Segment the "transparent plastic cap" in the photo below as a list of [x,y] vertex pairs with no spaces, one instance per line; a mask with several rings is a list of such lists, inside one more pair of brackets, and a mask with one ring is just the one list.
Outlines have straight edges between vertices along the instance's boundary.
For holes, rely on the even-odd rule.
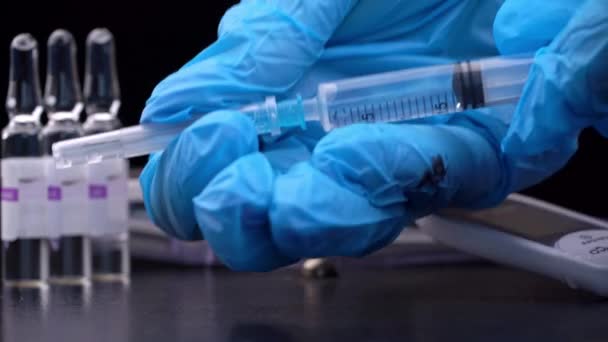
[[104,133],[96,134],[84,137],[57,142],[52,147],[53,154],[58,168],[66,168],[75,165],[79,165],[100,162],[107,159],[122,158],[127,158],[144,155],[156,151],[162,150],[192,122],[192,121],[182,123],[169,125],[161,124],[151,124],[134,126]]
[[6,101],[6,110],[11,118],[17,115],[24,114],[31,114],[38,120],[43,110],[41,96],[38,63],[38,45],[36,39],[30,34],[24,33],[15,37],[12,42],[10,48],[10,62],[8,91]]
[[53,32],[49,38],[47,46],[48,47],[47,72],[45,89],[44,104],[50,118],[56,113],[72,114],[77,121],[82,110],[82,97],[77,67],[76,50],[76,45],[73,37],[71,33],[65,30],[60,29]]
[[113,115],[117,115],[120,105],[120,90],[116,62],[114,38],[112,34],[108,29],[102,28],[97,28],[90,32],[87,38],[86,47],[86,58],[84,88],[85,103],[87,116],[99,113],[109,113]]
[[[187,127],[195,121],[193,120],[181,123],[171,124],[146,124],[124,128],[112,131],[54,143],[52,148],[57,167],[63,168],[90,163],[99,162],[106,159],[135,157],[162,150]],[[303,101],[299,98],[277,104],[276,99],[271,96],[263,102],[249,105],[240,109],[243,114],[249,117],[254,121],[258,134],[267,134],[276,135],[280,134],[282,128],[306,127],[304,108],[310,107],[310,101]]]

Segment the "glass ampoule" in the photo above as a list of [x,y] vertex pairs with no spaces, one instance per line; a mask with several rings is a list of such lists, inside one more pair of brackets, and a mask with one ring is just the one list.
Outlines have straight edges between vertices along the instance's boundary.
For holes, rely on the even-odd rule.
[[[91,229],[93,233],[93,279],[101,281],[117,281],[128,282],[130,271],[128,221],[128,161],[124,159],[115,159],[102,161],[88,165],[90,219]],[[104,28],[97,28],[88,35],[87,42],[84,89],[85,104],[87,119],[83,126],[86,135],[112,131],[122,126],[117,116],[120,105],[120,90],[116,62],[114,38],[111,32]]]
[[50,260],[50,282],[58,284],[75,285],[86,285],[90,283],[92,262],[90,240],[90,230],[88,224],[88,189],[86,168],[82,166],[70,169],[57,169],[51,155],[52,143],[82,136],[83,130],[79,121],[79,117],[83,107],[81,91],[77,68],[76,53],[76,45],[73,37],[68,31],[59,29],[53,32],[48,40],[47,74],[44,98],[44,103],[48,118],[48,123],[41,131],[41,141],[44,153],[47,157],[46,169],[48,186],[48,228],[52,233]]
[[39,78],[37,41],[29,34],[20,34],[13,39],[10,48],[10,60],[9,83],[6,101],[6,108],[9,118],[9,122],[2,132],[2,158],[1,162],[2,176],[1,201],[2,219],[2,278],[4,286],[35,287],[46,287],[49,273],[49,257],[48,234],[45,222],[47,190],[45,179],[43,153],[39,139],[41,129],[40,118],[43,111]]

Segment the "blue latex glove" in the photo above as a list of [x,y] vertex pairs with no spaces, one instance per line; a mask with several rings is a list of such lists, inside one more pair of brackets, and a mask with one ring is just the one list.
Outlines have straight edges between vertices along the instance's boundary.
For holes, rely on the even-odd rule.
[[514,183],[520,188],[535,183],[553,173],[566,164],[577,148],[577,140],[581,130],[593,125],[606,135],[608,126],[608,2],[604,0],[578,0],[556,1],[530,0],[508,0],[499,11],[494,28],[498,48],[504,55],[538,50],[528,83],[523,94],[508,133],[503,142],[503,150],[505,157],[512,161],[516,169]]
[[336,130],[324,137],[320,127],[310,125],[305,132],[293,131],[274,141],[258,139],[251,121],[237,112],[221,110],[262,100],[265,95],[288,96],[300,92],[304,97],[311,96],[318,82],[331,79],[488,56],[497,54],[492,34],[492,25],[501,1],[415,1],[282,0],[278,1],[244,1],[227,12],[220,25],[218,40],[178,71],[160,83],[154,91],[143,113],[142,122],[177,122],[195,115],[215,111],[199,120],[183,133],[162,153],[152,156],[140,178],[147,210],[153,221],[170,234],[185,239],[207,239],[220,259],[235,270],[268,270],[292,263],[302,258],[336,255],[357,256],[371,252],[391,242],[408,222],[444,206],[475,207],[497,204],[513,189],[516,170],[501,154],[500,143],[508,128],[496,111],[439,118],[423,124],[391,124],[357,125]]

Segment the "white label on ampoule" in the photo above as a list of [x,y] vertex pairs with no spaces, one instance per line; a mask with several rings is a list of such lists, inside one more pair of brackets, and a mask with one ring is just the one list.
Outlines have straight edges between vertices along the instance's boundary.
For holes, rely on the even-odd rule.
[[112,159],[88,165],[89,195],[89,218],[92,234],[97,236],[109,234],[118,234],[126,232],[128,227],[128,161],[121,159]]
[[53,158],[49,157],[46,160],[46,173],[48,186],[47,191],[48,207],[47,205],[49,229],[54,237],[62,236],[88,235],[90,231],[88,224],[88,207],[87,203],[88,193],[86,168],[83,166],[76,165],[69,168],[57,169]]
[[16,157],[1,160],[2,183],[1,194],[1,215],[2,231],[1,235],[3,241],[10,241],[20,238],[43,238],[48,237],[48,230],[45,220],[46,198],[47,193],[46,189],[44,159],[37,157]]

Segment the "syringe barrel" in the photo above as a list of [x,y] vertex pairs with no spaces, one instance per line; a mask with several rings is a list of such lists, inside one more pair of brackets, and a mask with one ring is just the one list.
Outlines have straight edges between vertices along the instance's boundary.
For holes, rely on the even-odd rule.
[[470,109],[515,102],[518,100],[526,80],[532,60],[529,56],[516,57],[499,57],[402,70],[324,83],[319,85],[317,96],[321,122],[323,127],[327,130],[356,123],[397,122],[459,112]]
[[441,113],[460,111],[458,99],[454,97],[452,85],[454,66],[449,64],[425,67],[395,71],[325,83],[319,85],[317,96],[319,104],[322,125],[327,130],[356,123],[393,122],[420,118]]
[[484,95],[484,106],[488,107],[508,103],[516,103],[520,97],[528,77],[531,66],[533,62],[533,57],[528,55],[510,56],[482,59],[476,62],[481,72],[483,93]]

